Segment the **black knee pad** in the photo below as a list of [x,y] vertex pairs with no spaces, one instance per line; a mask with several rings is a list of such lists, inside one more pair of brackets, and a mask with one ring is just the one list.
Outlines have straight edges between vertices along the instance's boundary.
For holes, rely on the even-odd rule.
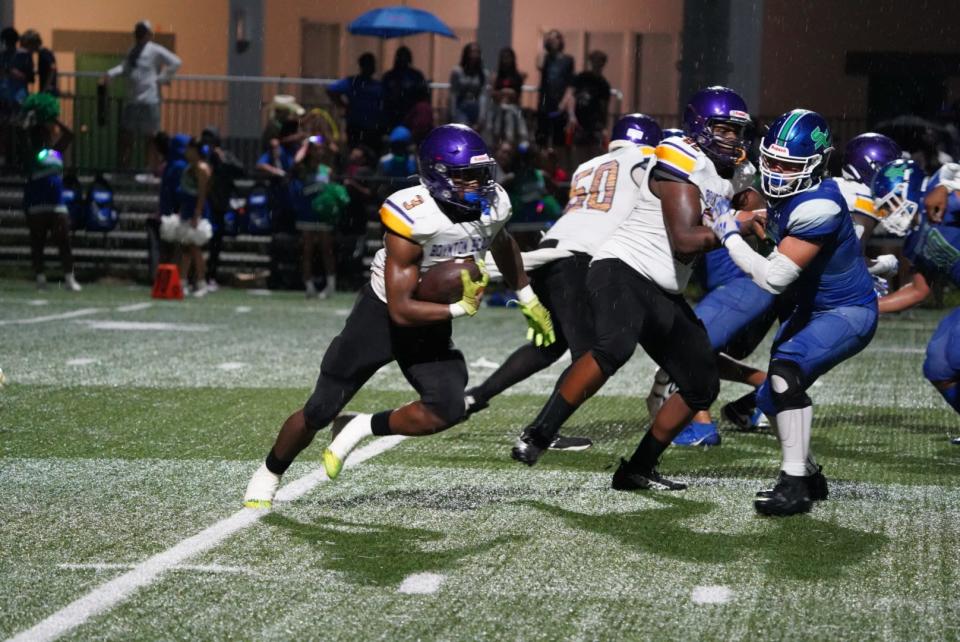
[[465,417],[466,413],[466,409],[464,401],[464,394],[462,390],[458,394],[452,393],[441,398],[422,399],[422,402],[427,409],[444,422],[444,429],[460,423]]
[[771,396],[778,412],[802,408],[810,406],[812,402],[806,392],[808,385],[801,369],[794,361],[775,359],[771,363],[768,374]]
[[683,399],[689,408],[695,411],[708,410],[719,394],[720,385],[719,378],[716,374],[715,368],[713,371],[703,373],[697,380],[695,385],[685,388],[678,388],[678,393]]
[[337,381],[329,377],[322,377],[314,391],[304,405],[304,416],[306,427],[311,430],[316,431],[324,428],[333,420],[348,401],[347,386],[339,385]]
[[621,332],[614,336],[598,338],[594,345],[590,350],[601,371],[605,376],[610,377],[629,361],[637,345],[636,337],[632,334],[627,332]]

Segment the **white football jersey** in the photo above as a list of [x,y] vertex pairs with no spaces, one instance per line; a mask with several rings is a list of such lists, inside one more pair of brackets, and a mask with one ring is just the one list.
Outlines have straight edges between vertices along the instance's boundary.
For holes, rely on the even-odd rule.
[[[381,222],[392,232],[419,244],[423,251],[419,269],[424,270],[441,262],[468,257],[482,259],[492,240],[500,231],[511,216],[512,211],[508,195],[500,185],[495,186],[496,195],[488,212],[475,221],[457,223],[446,217],[425,186],[418,185],[395,192],[386,199],[380,209]],[[381,301],[387,302],[384,275],[387,249],[381,248],[375,256],[371,268],[371,286]]]
[[847,204],[848,209],[851,214],[860,214],[879,221],[875,211],[871,188],[863,183],[850,179],[842,177],[833,178],[837,184]]
[[596,157],[580,165],[571,179],[569,198],[563,214],[544,236],[544,240],[555,240],[557,249],[575,251],[593,255],[599,248],[620,226],[632,210],[639,193],[639,186],[634,182],[633,173],[635,169],[641,172],[652,162],[654,148],[649,146],[628,145]]
[[620,227],[594,256],[594,260],[613,258],[621,260],[642,275],[668,292],[679,293],[685,288],[692,272],[693,262],[685,263],[675,258],[667,235],[659,198],[652,193],[649,186],[649,173],[655,167],[661,167],[670,173],[699,187],[703,211],[714,208],[726,210],[734,193],[732,182],[720,177],[712,163],[693,141],[679,137],[671,137],[661,142],[655,151],[655,161],[649,164],[639,189],[639,196],[631,213]]

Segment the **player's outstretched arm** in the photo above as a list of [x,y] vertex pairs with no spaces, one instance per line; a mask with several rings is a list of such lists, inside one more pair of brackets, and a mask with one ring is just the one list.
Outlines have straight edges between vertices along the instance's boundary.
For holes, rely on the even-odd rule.
[[906,284],[896,291],[879,299],[879,313],[899,312],[910,308],[924,301],[929,295],[931,291],[929,283],[922,273],[918,272],[913,275],[911,282]]
[[661,201],[664,221],[667,234],[673,254],[680,257],[690,257],[717,248],[718,241],[711,229],[702,225],[702,213],[699,188],[692,183],[657,180],[653,180],[653,189]]
[[420,245],[389,231],[385,236],[386,259],[385,268],[385,283],[388,311],[393,322],[401,326],[418,326],[445,321],[453,317],[452,306],[448,305],[416,300],[413,296],[419,281],[419,263],[422,256],[422,249]]
[[513,290],[517,291],[529,285],[530,281],[523,267],[523,260],[518,246],[514,238],[505,229],[501,229],[491,242],[490,251],[505,283]]

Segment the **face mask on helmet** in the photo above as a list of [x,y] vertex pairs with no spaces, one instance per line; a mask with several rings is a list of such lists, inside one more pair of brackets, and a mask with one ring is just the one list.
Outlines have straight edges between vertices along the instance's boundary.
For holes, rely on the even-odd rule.
[[445,209],[447,214],[458,220],[474,220],[488,213],[496,196],[494,174],[496,162],[490,161],[470,165],[470,166],[449,168],[442,164],[435,164],[434,169],[445,178],[446,188],[434,197],[453,207]]
[[744,121],[739,121],[720,119],[709,119],[706,125],[699,134],[694,137],[697,143],[720,171],[730,173],[747,158],[744,136],[748,116],[744,113]]
[[761,145],[760,173],[762,190],[768,196],[774,198],[781,198],[793,195],[810,189],[820,183],[816,180],[822,172],[825,161],[825,156],[819,154],[808,157],[792,157],[787,148],[775,144],[769,146]]
[[875,212],[881,220],[880,224],[888,233],[901,237],[905,236],[915,224],[919,206],[919,202],[909,199],[909,174],[903,181],[893,186],[891,190],[875,200]]

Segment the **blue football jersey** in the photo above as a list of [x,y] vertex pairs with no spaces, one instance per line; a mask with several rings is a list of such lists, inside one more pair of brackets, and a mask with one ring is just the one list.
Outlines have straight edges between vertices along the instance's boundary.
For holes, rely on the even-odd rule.
[[701,260],[699,267],[702,285],[705,290],[709,292],[735,279],[747,276],[745,272],[738,267],[729,256],[728,250],[724,247],[720,247],[705,254]]
[[[946,225],[960,225],[960,194],[955,191],[950,191],[946,210],[943,217],[943,223]],[[936,187],[940,185],[940,169],[927,179],[928,180],[924,188],[925,195]]]
[[938,225],[931,225],[924,220],[919,227],[911,232],[904,243],[903,252],[918,271],[930,278],[937,274],[945,274],[956,284],[960,285],[960,227],[946,224]]
[[788,236],[821,244],[821,250],[790,287],[789,294],[799,307],[815,311],[847,306],[868,304],[876,298],[872,280],[861,252],[859,241],[854,230],[845,198],[834,180],[825,178],[816,188],[771,203],[768,209],[768,235],[778,244]]

